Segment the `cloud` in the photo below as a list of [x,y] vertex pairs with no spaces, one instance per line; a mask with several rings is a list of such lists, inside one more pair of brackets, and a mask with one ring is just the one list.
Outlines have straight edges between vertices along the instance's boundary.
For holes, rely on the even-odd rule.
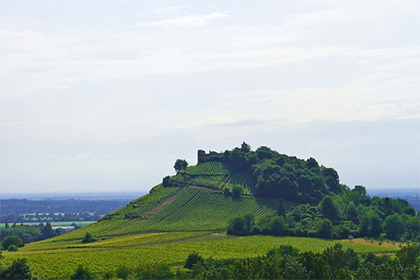
[[174,27],[187,28],[200,28],[205,27],[209,25],[210,21],[218,19],[230,17],[225,13],[212,13],[212,14],[192,16],[188,16],[182,17],[149,22],[136,24],[136,27],[142,27],[140,28],[149,27],[163,27],[170,28]]

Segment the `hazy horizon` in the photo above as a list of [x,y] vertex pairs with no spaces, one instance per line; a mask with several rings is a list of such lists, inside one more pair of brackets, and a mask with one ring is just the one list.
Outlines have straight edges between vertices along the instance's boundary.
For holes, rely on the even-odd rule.
[[415,0],[399,1],[317,1],[301,0],[290,2],[268,1],[251,2],[235,1],[80,1],[24,1],[6,0],[1,2],[0,17],[0,110],[0,196],[10,193],[47,193],[137,191],[147,192],[167,175],[174,174],[173,164],[177,158],[184,158],[192,165],[196,164],[197,149],[220,151],[237,147],[245,140],[253,149],[267,145],[280,153],[304,159],[313,157],[322,165],[335,168],[339,174],[341,183],[349,186],[362,185],[369,189],[420,189],[420,31],[414,26],[420,26],[420,2]]

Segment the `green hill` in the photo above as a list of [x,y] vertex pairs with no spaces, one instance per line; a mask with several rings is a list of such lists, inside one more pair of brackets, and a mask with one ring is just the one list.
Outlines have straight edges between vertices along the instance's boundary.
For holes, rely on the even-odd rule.
[[247,144],[243,143],[241,148],[236,148],[221,153],[198,151],[198,165],[188,166],[184,160],[177,160],[175,167],[179,164],[176,176],[165,176],[162,183],[152,188],[149,194],[131,202],[127,206],[107,215],[96,223],[61,237],[68,240],[81,238],[87,231],[98,238],[137,233],[158,232],[203,231],[222,232],[233,225],[233,219],[250,213],[253,220],[246,224],[240,220],[235,220],[239,227],[247,227],[247,230],[237,229],[229,231],[244,235],[259,233],[264,234],[330,238],[367,237],[378,238],[381,234],[388,238],[396,240],[402,238],[416,241],[419,236],[419,217],[406,200],[373,197],[369,197],[364,186],[356,186],[352,189],[340,183],[337,171],[320,165],[312,158],[304,160],[278,153],[267,147],[260,147],[253,152]]
[[[363,186],[356,186],[352,189],[340,183],[338,173],[333,169],[319,165],[315,159],[304,160],[281,154],[265,146],[253,151],[244,143],[242,147],[219,153],[198,151],[198,164],[190,167],[182,160],[177,160],[177,175],[164,177],[162,183],[152,188],[148,194],[105,216],[97,222],[74,231],[54,238],[28,244],[17,252],[3,252],[2,266],[9,266],[16,258],[25,258],[35,273],[46,279],[68,279],[76,270],[79,264],[83,264],[99,278],[105,278],[106,273],[120,278],[118,271],[125,268],[133,273],[154,267],[158,264],[169,265],[174,272],[182,266],[190,253],[197,252],[206,258],[220,260],[256,258],[281,245],[290,245],[302,251],[325,252],[337,242],[361,256],[366,253],[383,254],[394,254],[400,245],[396,240],[419,241],[420,217],[405,200],[373,197],[368,196]],[[87,243],[81,242],[88,232],[95,242]],[[254,235],[242,237],[236,235]]]

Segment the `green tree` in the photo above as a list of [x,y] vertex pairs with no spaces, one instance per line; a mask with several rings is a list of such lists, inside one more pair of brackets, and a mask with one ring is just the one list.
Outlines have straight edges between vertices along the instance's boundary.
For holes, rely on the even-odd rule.
[[270,222],[269,224],[269,228],[270,234],[277,236],[280,236],[284,234],[286,228],[286,224],[285,220],[283,216],[275,216],[273,217],[272,217]]
[[333,200],[331,196],[328,195],[324,197],[324,198],[321,202],[321,212],[324,217],[333,221],[336,221],[340,219],[340,212],[336,204]]
[[384,230],[386,234],[386,237],[390,239],[397,240],[400,236],[400,235],[404,233],[405,228],[405,224],[403,220],[401,218],[399,214],[394,214],[387,217],[386,218],[384,222]]
[[236,217],[231,220],[228,225],[227,233],[233,235],[239,235],[243,236],[250,235],[253,231],[255,227],[254,219],[254,215],[252,214],[247,214],[245,215],[240,217]]
[[1,279],[20,279],[18,280],[25,279],[33,279],[35,278],[31,271],[26,259],[23,259],[19,258],[15,260],[3,271],[2,272],[0,276]]
[[95,240],[92,235],[88,232],[86,232],[86,233],[83,239],[82,238],[82,243],[90,243],[95,241]]
[[417,258],[420,256],[420,245],[416,244],[409,244],[409,245],[402,247],[401,250],[396,253],[396,257],[397,257],[400,264],[404,267],[414,267],[416,263]]
[[18,251],[18,247],[15,245],[10,245],[7,250],[7,251],[11,252],[15,252]]
[[196,252],[189,254],[185,263],[184,268],[191,269],[192,269],[195,264],[198,263],[203,263],[203,257]]
[[79,265],[73,275],[71,275],[70,279],[75,280],[85,280],[94,279],[94,275],[91,273],[89,269],[84,267],[83,265]]
[[17,247],[19,247],[23,245],[22,241],[19,237],[15,236],[7,236],[1,243],[4,249],[6,250],[10,247],[8,246],[15,245]]
[[177,159],[174,165],[174,168],[177,174],[178,174],[184,171],[188,166],[188,162],[186,160],[182,159]]
[[242,194],[243,194],[244,190],[242,186],[238,185],[234,185],[232,189],[232,192],[233,196],[237,198],[238,197]]
[[50,222],[47,222],[45,226],[41,228],[41,240],[42,240],[54,237],[55,235],[55,233]]
[[347,213],[349,221],[350,220],[357,224],[358,224],[358,211],[353,201],[351,201],[348,206]]
[[328,219],[323,219],[321,223],[320,224],[318,231],[318,236],[322,238],[328,238],[328,239],[332,238],[334,230],[334,228],[332,222]]

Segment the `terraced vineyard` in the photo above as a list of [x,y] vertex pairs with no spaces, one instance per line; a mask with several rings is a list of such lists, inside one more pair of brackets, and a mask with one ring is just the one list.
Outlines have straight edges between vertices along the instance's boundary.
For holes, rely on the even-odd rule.
[[209,162],[205,163],[199,164],[195,166],[188,167],[187,171],[187,174],[195,174],[216,175],[224,175],[229,173],[228,169],[224,163],[220,162]]
[[[261,216],[276,214],[276,206],[275,201],[247,196],[235,199],[231,197],[224,196],[221,191],[215,191],[207,188],[195,187],[187,187],[185,188],[172,188],[162,189],[165,193],[165,195],[153,193],[143,197],[143,202],[154,207],[141,211],[142,207],[133,208],[134,202],[125,207],[111,214],[110,216],[103,220],[57,238],[57,240],[70,240],[81,239],[87,231],[99,238],[144,232],[190,231],[224,231],[229,220],[239,215],[249,213],[254,213],[256,220]],[[131,214],[129,219],[125,216],[130,210],[137,214],[135,216]],[[156,212],[150,217],[145,216],[151,212]],[[139,200],[134,201],[139,204]]]

